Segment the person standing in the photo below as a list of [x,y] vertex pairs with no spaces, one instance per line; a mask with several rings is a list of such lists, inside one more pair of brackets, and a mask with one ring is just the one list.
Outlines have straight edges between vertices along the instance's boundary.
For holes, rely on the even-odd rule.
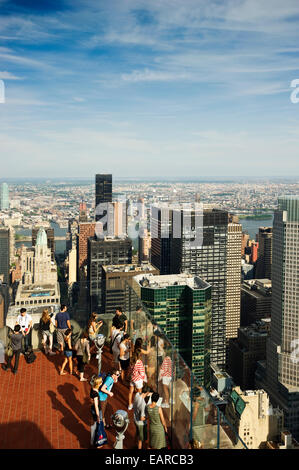
[[145,399],[149,394],[149,389],[147,385],[144,385],[141,392],[137,392],[135,396],[133,404],[134,416],[134,420],[136,428],[136,432],[138,444],[138,449],[141,450],[144,442],[147,440],[147,434],[146,409],[146,404]]
[[62,365],[61,372],[60,370],[60,375],[67,375],[64,371],[65,365],[66,367],[67,361],[69,364],[70,374],[74,373],[73,372],[72,352],[72,348],[71,341],[72,330],[68,328],[65,332],[64,339],[65,344],[64,351],[65,359]]
[[[91,445],[97,448],[101,448],[107,441],[107,436],[104,429],[102,419],[102,412],[100,404],[99,395],[99,389],[102,384],[102,377],[97,377],[94,381],[90,393],[90,398],[92,401],[91,412],[93,420],[93,423],[91,427]],[[101,436],[97,436],[99,429],[101,425]]]
[[64,336],[66,332],[67,329],[71,329],[70,318],[70,317],[67,311],[67,306],[63,304],[61,306],[61,311],[57,314],[56,315],[55,319],[55,323],[57,330],[57,340],[60,346],[61,353],[62,351],[63,353],[64,343]]
[[7,357],[7,364],[2,364],[2,369],[6,371],[9,368],[11,368],[11,364],[13,356],[15,356],[15,361],[14,366],[12,370],[13,373],[16,374],[18,369],[19,359],[22,348],[22,342],[23,338],[25,335],[24,331],[21,330],[21,326],[20,325],[16,325],[13,332],[9,334],[10,339],[13,352],[13,355]]
[[80,382],[84,382],[88,380],[84,377],[84,368],[86,363],[90,361],[90,348],[88,338],[88,334],[85,332],[83,332],[78,340],[75,345],[74,349],[76,350],[77,354],[77,365],[80,378]]
[[140,349],[134,350],[131,360],[131,378],[129,392],[129,399],[128,410],[132,410],[133,406],[132,401],[134,390],[136,387],[137,392],[141,393],[143,387],[143,383],[148,380],[147,379],[143,362],[142,363],[141,356],[142,354]]
[[[127,333],[128,325],[128,321],[126,315],[122,312],[122,308],[121,307],[117,307],[119,308],[116,308],[116,313],[112,321],[112,327],[115,326],[117,325],[115,324],[120,324],[120,328],[123,332],[125,334]],[[112,330],[111,328],[111,332],[112,334]]]
[[166,356],[164,359],[160,369],[159,376],[159,382],[161,379],[164,395],[164,401],[161,406],[163,408],[169,408],[170,388],[173,376],[173,372],[172,361],[170,357]]
[[113,356],[114,367],[119,368],[119,357],[120,351],[119,347],[121,340],[123,336],[123,333],[121,329],[121,323],[119,322],[115,322],[115,326],[112,327],[111,338],[111,349]]
[[23,351],[26,352],[31,345],[31,338],[32,322],[32,318],[27,312],[26,308],[21,308],[20,310],[20,314],[17,318],[16,325],[20,325],[22,333],[23,333],[24,341],[24,347]]
[[165,434],[167,434],[167,428],[162,409],[157,405],[159,398],[159,394],[155,392],[151,397],[151,404],[147,405],[146,409],[149,420],[149,433],[150,437],[149,440],[149,444],[151,449],[161,449],[167,447]]
[[130,338],[128,334],[125,334],[122,338],[119,344],[119,361],[121,369],[121,378],[123,383],[125,379],[126,370],[127,371],[130,365],[130,354],[131,342]]
[[113,392],[111,392],[114,383],[117,383],[120,374],[119,370],[115,369],[113,369],[105,378],[99,392],[99,396],[102,413],[102,418],[106,429],[110,429],[110,425],[106,423],[105,417],[105,413],[107,405],[108,397],[113,397]]
[[[52,325],[54,328],[54,323],[53,325],[52,320],[53,314],[49,313],[48,309],[44,309],[43,312],[42,316],[40,320],[40,330],[42,334],[42,344],[44,348],[45,352],[45,354],[54,355],[56,353],[52,351],[53,341],[53,332],[51,331]],[[47,344],[47,340],[49,340],[49,347]]]
[[98,334],[99,329],[102,327],[103,323],[103,321],[101,321],[97,322],[97,313],[95,312],[93,312],[90,317],[89,321],[88,322],[87,328],[90,341],[94,341],[96,338]]

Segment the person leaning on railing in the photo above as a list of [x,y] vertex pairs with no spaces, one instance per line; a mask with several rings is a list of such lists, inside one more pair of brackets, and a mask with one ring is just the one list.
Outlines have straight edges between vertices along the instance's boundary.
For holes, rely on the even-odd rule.
[[26,308],[22,308],[21,307],[19,316],[17,318],[16,325],[20,325],[22,331],[24,336],[24,352],[26,352],[31,345],[31,341],[32,323],[32,318],[27,312]]
[[[50,314],[48,309],[44,309],[43,312],[39,325],[40,331],[42,335],[42,343],[45,353],[45,354],[54,355],[56,353],[52,351],[53,341],[54,324],[52,322],[53,313]],[[47,344],[47,340],[49,340],[49,347]]]
[[131,359],[130,372],[131,370],[131,377],[129,393],[129,399],[128,410],[132,410],[133,406],[132,401],[134,390],[135,388],[140,394],[143,387],[143,383],[147,381],[147,377],[145,371],[144,365],[141,359],[142,352],[141,349],[138,349],[133,352]]
[[96,339],[99,330],[103,324],[103,321],[99,321],[99,322],[96,321],[97,317],[97,313],[95,312],[93,312],[90,317],[87,327],[88,335],[90,340],[93,341]]

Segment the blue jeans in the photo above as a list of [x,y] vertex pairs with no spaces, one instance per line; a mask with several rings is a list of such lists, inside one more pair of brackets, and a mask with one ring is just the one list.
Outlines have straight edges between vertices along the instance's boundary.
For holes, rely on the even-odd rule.
[[31,338],[31,333],[32,331],[31,328],[29,334],[25,335],[24,338],[24,351],[27,351],[29,347],[32,347]]

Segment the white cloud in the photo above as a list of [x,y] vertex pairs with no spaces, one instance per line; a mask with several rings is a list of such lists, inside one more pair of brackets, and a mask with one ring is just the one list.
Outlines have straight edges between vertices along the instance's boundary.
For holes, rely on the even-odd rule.
[[130,73],[121,75],[122,80],[130,82],[137,82],[158,81],[176,81],[188,79],[191,77],[185,73],[174,72],[162,71],[155,70],[145,69],[143,70],[135,70]]
[[23,78],[21,77],[16,76],[9,72],[5,71],[0,71],[0,79],[9,80],[20,80]]

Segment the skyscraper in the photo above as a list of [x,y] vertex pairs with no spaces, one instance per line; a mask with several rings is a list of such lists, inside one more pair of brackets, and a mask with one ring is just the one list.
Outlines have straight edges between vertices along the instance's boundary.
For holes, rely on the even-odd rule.
[[88,249],[88,238],[95,236],[95,222],[88,222],[84,223],[80,223],[78,233],[78,244],[77,248],[78,260],[78,279],[82,280],[86,279],[87,272],[86,265],[87,267]]
[[[51,258],[53,262],[55,259],[55,242],[54,229],[52,228],[46,228],[45,230],[47,237],[47,245],[48,247],[51,251]],[[34,247],[36,244],[37,236],[39,232],[40,228],[38,227],[34,227],[36,228],[32,228],[32,246]]]
[[27,248],[22,245],[20,259],[22,274],[22,279],[18,286],[15,298],[15,306],[20,307],[26,306],[28,309],[53,307],[60,302],[60,290],[57,278],[57,265],[52,261],[50,248],[48,246],[47,237],[45,229],[40,228],[37,234],[35,247],[31,248]]
[[212,286],[212,310],[211,333],[211,361],[221,367],[225,367],[226,359],[226,330],[227,269],[228,225],[229,220],[227,212],[207,206],[203,207],[199,205],[193,206],[172,205],[164,208],[157,207],[153,209],[152,240],[151,263],[165,274],[172,273],[188,273],[201,278]]
[[9,209],[9,189],[7,183],[6,184],[5,182],[0,184],[0,210],[5,210]]
[[97,209],[100,204],[106,204],[112,202],[112,174],[96,174],[95,181],[95,210],[96,208],[95,216],[95,220],[98,221],[106,214],[97,213]]
[[256,372],[256,383],[261,385],[267,390],[274,405],[279,405],[284,411],[286,428],[298,439],[299,435],[299,336],[299,286],[298,282],[299,274],[299,196],[287,196],[278,198],[278,209],[275,211],[273,229],[272,286],[272,315],[270,337],[267,344],[267,355],[266,368],[262,363]]
[[147,308],[152,317],[162,329],[171,343],[177,350],[192,370],[200,384],[210,387],[210,340],[211,332],[210,328],[211,322],[211,286],[197,277],[189,274],[155,276],[150,274],[142,275],[135,276],[134,281],[139,283],[141,287],[141,299],[143,303]]
[[98,239],[94,237],[88,239],[88,260],[87,264],[88,272],[89,292],[91,300],[91,306],[92,310],[97,310],[102,311],[103,305],[102,266],[107,265],[113,265],[132,264],[132,242],[130,238],[112,238]]
[[259,242],[258,251],[258,257],[256,267],[256,276],[255,274],[256,279],[271,279],[272,252],[272,227],[260,227],[258,235],[258,244]]
[[151,206],[151,263],[159,270],[161,275],[166,274],[171,274],[172,272],[170,264],[171,263],[170,240],[172,229],[173,212],[170,206],[166,205],[162,207],[158,206]]
[[86,203],[82,201],[79,206],[79,222],[86,222],[88,221],[87,212],[87,208]]
[[241,263],[242,241],[242,224],[230,222],[228,225],[227,252],[227,271],[226,294],[226,338],[227,342],[231,338],[236,338],[238,335],[238,329],[240,325],[241,295]]
[[10,232],[9,228],[0,228],[0,278],[2,275],[3,279],[3,283],[4,282],[8,284],[9,283],[10,263]]

